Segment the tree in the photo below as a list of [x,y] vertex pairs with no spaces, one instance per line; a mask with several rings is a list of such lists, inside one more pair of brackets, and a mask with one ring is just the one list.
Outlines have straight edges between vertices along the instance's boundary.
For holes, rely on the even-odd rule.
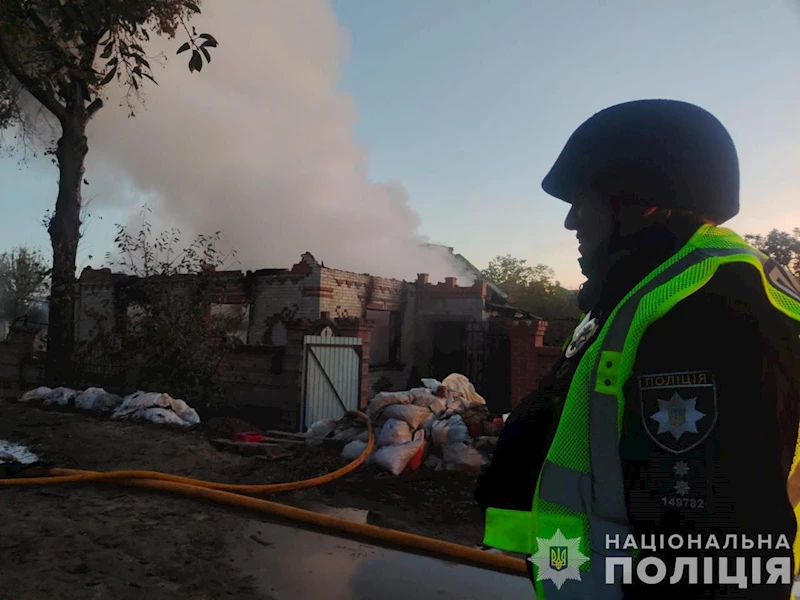
[[0,5],[0,127],[25,127],[23,104],[29,96],[58,122],[61,137],[46,153],[53,155],[59,170],[59,188],[54,212],[48,228],[53,252],[53,260],[46,371],[49,384],[69,383],[74,346],[73,299],[77,249],[80,233],[81,190],[88,147],[86,132],[88,121],[102,108],[106,86],[115,80],[127,90],[126,98],[131,116],[136,103],[141,101],[140,89],[145,78],[155,83],[144,47],[152,35],[174,37],[181,26],[190,38],[177,52],[192,50],[188,68],[193,72],[202,70],[203,58],[210,62],[209,48],[218,44],[210,34],[197,34],[186,25],[200,10],[199,1],[174,0],[1,0]]
[[750,234],[743,236],[751,245],[774,258],[780,263],[785,266],[796,276],[800,277],[800,228],[794,228],[791,233],[774,229],[769,232],[766,236],[754,234]]
[[[92,364],[99,360],[121,363],[135,375],[135,389],[166,391],[175,397],[192,399],[193,404],[205,409],[223,394],[215,385],[215,374],[226,355],[242,341],[236,337],[247,317],[247,305],[216,305],[214,299],[226,294],[214,272],[227,267],[235,252],[227,254],[218,249],[219,235],[200,235],[182,251],[179,231],[171,230],[153,237],[150,224],[144,219],[139,231],[134,236],[123,226],[118,226],[116,258],[107,254],[107,264],[113,271],[128,276],[118,280],[115,290],[114,319],[96,317],[94,327],[85,343],[78,344],[78,364]],[[223,306],[228,310],[214,310]]]
[[39,251],[22,246],[0,254],[0,316],[12,322],[18,318],[25,316],[41,318],[37,313],[41,308],[41,302],[48,292],[49,267]]
[[580,312],[575,301],[575,292],[563,288],[555,279],[555,273],[551,268],[543,264],[532,266],[528,265],[526,260],[509,255],[494,257],[483,272],[484,277],[496,285],[504,292],[510,296],[516,306],[546,319],[567,318],[576,318]]
[[512,288],[522,286],[527,286],[534,282],[539,282],[543,284],[550,284],[554,276],[552,269],[542,264],[531,266],[527,265],[527,260],[506,255],[496,257],[490,261],[488,267],[483,271],[483,275],[490,281],[499,286]]

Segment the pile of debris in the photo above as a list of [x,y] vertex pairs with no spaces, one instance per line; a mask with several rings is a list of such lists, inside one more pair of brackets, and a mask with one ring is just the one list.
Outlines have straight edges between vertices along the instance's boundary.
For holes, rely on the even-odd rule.
[[[503,422],[501,418],[491,419],[486,403],[466,377],[459,374],[452,374],[441,382],[431,379],[422,379],[423,387],[401,392],[382,392],[371,400],[366,411],[375,429],[376,443],[367,463],[397,475],[407,469],[414,470],[423,464],[435,470],[479,471],[493,451]],[[308,443],[317,445],[327,439],[346,443],[341,454],[346,458],[355,459],[365,450],[369,435],[363,424],[347,417],[339,421],[320,421],[313,424],[307,433]]]
[[25,393],[18,401],[47,408],[74,408],[80,410],[109,415],[116,420],[137,420],[188,428],[198,425],[201,420],[195,410],[182,400],[172,398],[169,394],[163,393],[138,391],[124,397],[109,393],[103,389],[92,387],[82,391],[61,387],[53,389],[43,386]]

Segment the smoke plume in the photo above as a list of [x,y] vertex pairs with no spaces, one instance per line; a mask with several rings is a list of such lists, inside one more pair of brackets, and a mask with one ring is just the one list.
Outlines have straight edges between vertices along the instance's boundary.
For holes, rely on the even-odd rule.
[[205,0],[203,15],[193,22],[199,32],[211,32],[219,42],[201,73],[191,73],[187,69],[188,53],[174,56],[183,39],[155,40],[146,49],[151,56],[163,52],[167,60],[158,65],[151,61],[158,86],[147,85],[144,106],[128,120],[117,89],[90,125],[87,170],[95,210],[109,204],[132,208],[144,198],[161,224],[180,227],[184,235],[220,231],[224,241],[235,248],[243,269],[290,267],[307,250],[326,266],[412,280],[420,272],[430,273],[433,281],[449,276],[470,279],[439,252],[426,251],[417,232],[421,220],[409,204],[406,191],[400,183],[375,184],[368,179],[366,153],[354,136],[357,115],[353,97],[338,89],[350,43],[328,0]]

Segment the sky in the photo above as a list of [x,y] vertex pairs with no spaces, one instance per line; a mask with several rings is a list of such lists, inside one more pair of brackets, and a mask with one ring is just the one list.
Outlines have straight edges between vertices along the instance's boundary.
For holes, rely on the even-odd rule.
[[[742,182],[742,210],[727,225],[743,234],[800,227],[800,0],[672,0],[668,2],[561,0],[407,0],[403,2],[366,2],[362,0],[207,0],[197,28],[213,33],[220,43],[201,74],[190,74],[174,51],[183,40],[158,40],[147,52],[164,50],[169,60],[154,70],[160,86],[148,88],[146,106],[130,120],[111,98],[90,125],[85,194],[92,201],[77,266],[102,266],[105,252],[113,249],[114,223],[131,224],[144,203],[153,208],[157,225],[191,234],[218,231],[238,252],[241,268],[290,267],[307,249],[329,266],[410,279],[418,272],[430,272],[435,281],[450,273],[438,256],[418,251],[420,240],[446,244],[483,269],[494,256],[507,254],[552,267],[562,285],[575,288],[582,282],[574,233],[562,228],[568,205],[543,193],[539,184],[574,129],[594,113],[610,105],[639,98],[672,98],[696,103],[714,113],[729,129],[739,150]],[[42,220],[57,194],[57,169],[45,158],[30,158],[22,167],[16,158],[1,157],[0,164],[0,250],[27,242],[50,251]]]

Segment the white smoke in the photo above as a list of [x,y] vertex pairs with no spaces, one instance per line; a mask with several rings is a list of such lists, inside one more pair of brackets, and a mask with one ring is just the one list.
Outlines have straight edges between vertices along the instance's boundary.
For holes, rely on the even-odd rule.
[[463,285],[472,279],[440,253],[424,250],[417,232],[421,220],[409,204],[406,191],[400,183],[375,184],[368,179],[366,154],[355,138],[356,110],[352,96],[337,89],[350,44],[328,0],[205,0],[202,16],[193,22],[199,32],[209,32],[220,42],[200,74],[187,69],[188,53],[174,56],[183,39],[155,39],[146,49],[149,56],[164,52],[166,63],[151,62],[159,86],[146,86],[146,105],[128,120],[118,89],[90,124],[87,175],[96,210],[106,204],[131,208],[145,196],[159,223],[180,227],[184,236],[221,231],[222,239],[236,248],[242,268],[289,267],[307,250],[330,267],[414,280],[417,273],[430,272],[432,281],[455,275]]

